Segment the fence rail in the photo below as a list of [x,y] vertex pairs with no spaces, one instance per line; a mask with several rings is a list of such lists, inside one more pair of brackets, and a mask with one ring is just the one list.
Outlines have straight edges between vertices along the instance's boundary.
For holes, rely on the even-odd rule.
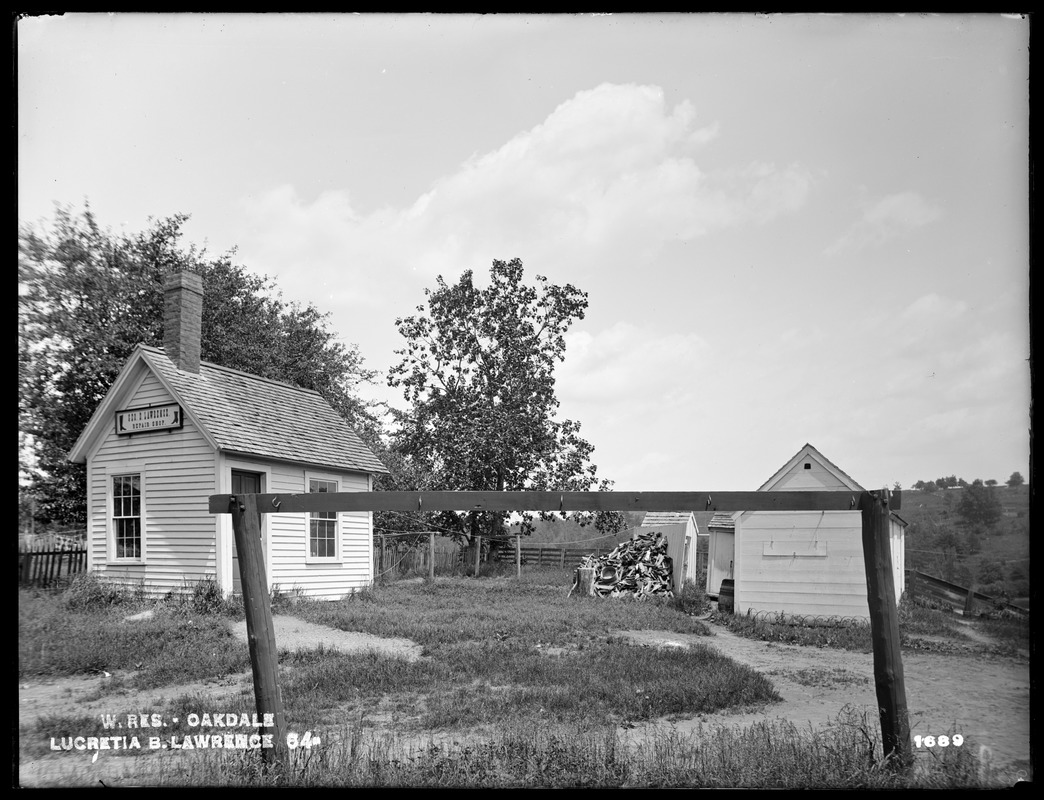
[[[374,542],[374,571],[377,576],[391,576],[430,572],[432,555],[428,544],[414,544],[408,547],[398,543],[391,536],[384,540],[378,535]],[[613,551],[621,542],[610,542],[594,547],[566,547],[556,543],[530,544],[519,548],[522,566],[572,568],[578,566],[580,561],[587,556],[599,557]],[[456,545],[448,547],[441,541],[434,552],[434,573],[445,574],[474,569],[472,550]],[[480,563],[516,564],[516,549],[513,541],[496,547],[491,556],[484,546]],[[708,556],[705,547],[700,547],[695,554],[697,574],[705,574]]]
[[[581,559],[590,555],[600,556],[611,551],[616,545],[608,547],[584,548],[565,548],[552,544],[545,545],[530,545],[519,548],[523,564],[528,565],[551,566],[565,567],[576,566]],[[499,549],[495,557],[495,561],[514,563],[516,556],[514,547],[507,547]]]
[[968,608],[969,592],[972,596],[972,605],[1008,610],[1021,616],[1029,616],[1028,610],[1000,599],[991,597],[970,589],[912,569],[906,569],[906,591],[913,598],[926,598],[938,603],[961,609]]
[[72,548],[30,549],[18,553],[18,582],[20,586],[43,588],[54,588],[63,578],[67,579],[86,570],[87,562],[87,551],[85,547]]

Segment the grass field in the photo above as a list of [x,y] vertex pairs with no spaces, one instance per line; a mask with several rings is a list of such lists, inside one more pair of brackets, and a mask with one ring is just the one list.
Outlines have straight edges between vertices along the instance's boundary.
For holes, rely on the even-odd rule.
[[[320,751],[296,750],[292,764],[281,771],[261,771],[255,752],[208,752],[175,767],[169,759],[139,757],[149,770],[149,782],[166,785],[609,787],[700,786],[824,787],[977,786],[983,780],[969,754],[955,751],[914,775],[897,776],[881,766],[876,720],[841,716],[830,730],[809,732],[775,721],[745,731],[715,730],[684,738],[665,733],[635,743],[621,735],[630,725],[655,718],[692,717],[724,708],[771,702],[778,697],[769,679],[705,646],[666,650],[630,646],[611,636],[613,630],[648,629],[700,635],[709,630],[677,601],[607,601],[597,598],[566,598],[569,570],[532,570],[522,579],[457,579],[384,585],[339,602],[323,603],[276,598],[276,611],[336,628],[411,639],[423,645],[425,657],[413,662],[391,657],[315,651],[281,652],[280,678],[289,729],[336,731]],[[65,595],[19,593],[19,680],[110,671],[126,676],[107,684],[115,693],[249,671],[248,650],[228,630],[239,609],[212,600],[206,585],[190,597],[159,604],[82,581]],[[98,721],[74,715],[44,718],[19,729],[26,743],[65,729],[81,731]],[[198,707],[199,697],[172,697],[165,714]],[[152,618],[127,626],[123,618],[147,607],[156,611]]]

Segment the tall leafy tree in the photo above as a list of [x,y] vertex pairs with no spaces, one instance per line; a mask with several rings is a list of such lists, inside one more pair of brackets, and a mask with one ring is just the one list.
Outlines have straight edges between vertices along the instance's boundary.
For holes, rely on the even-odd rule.
[[1002,506],[994,491],[989,487],[985,486],[981,480],[977,479],[968,486],[963,488],[961,497],[956,509],[958,513],[965,522],[973,525],[992,526],[1001,518],[1003,511]]
[[68,462],[67,455],[137,343],[162,346],[162,288],[166,274],[186,268],[202,274],[204,288],[201,355],[204,360],[316,390],[372,444],[379,440],[380,421],[375,408],[358,398],[358,385],[373,379],[356,347],[343,345],[327,327],[327,317],[312,307],[282,302],[273,283],[231,263],[229,257],[212,259],[180,242],[186,215],[151,221],[143,232],[115,234],[100,227],[88,206],[80,214],[61,208],[48,226],[22,226],[19,238],[19,419],[21,470],[31,485],[39,520],[82,525],[86,512],[85,467]]
[[[430,489],[507,491],[534,489],[577,490],[608,489],[611,483],[598,480],[592,445],[581,436],[579,422],[557,418],[559,403],[555,393],[555,368],[565,358],[565,335],[575,321],[583,319],[588,305],[587,294],[570,285],[554,285],[538,274],[532,286],[524,282],[522,261],[493,261],[488,286],[478,288],[469,269],[451,286],[439,275],[436,289],[425,289],[427,304],[418,305],[416,314],[395,321],[406,345],[395,353],[402,359],[389,373],[389,386],[401,388],[410,409],[397,413],[393,447]],[[442,514],[441,526],[468,536],[502,534],[503,514]],[[596,516],[598,529],[615,530],[623,523],[618,514]]]

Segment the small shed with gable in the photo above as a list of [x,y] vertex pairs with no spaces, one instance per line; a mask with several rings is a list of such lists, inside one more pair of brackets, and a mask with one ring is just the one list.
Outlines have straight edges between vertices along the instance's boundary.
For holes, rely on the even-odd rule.
[[[319,393],[199,360],[203,285],[198,274],[184,272],[169,276],[164,287],[164,347],[137,346],[70,452],[70,460],[87,465],[88,569],[108,581],[143,585],[151,595],[184,590],[202,579],[213,578],[225,594],[240,590],[239,570],[230,515],[208,513],[208,497],[213,494],[371,491],[374,476],[388,470]],[[262,514],[262,546],[268,586],[321,599],[337,599],[373,583],[372,516],[369,512],[343,513],[325,512],[309,514]]]
[[[857,507],[850,511],[770,511],[740,512],[716,517],[711,526],[711,569],[708,574],[708,592],[717,596],[725,562],[731,560],[734,583],[734,606],[737,614],[768,612],[790,616],[869,617],[866,576],[862,547],[862,516]],[[863,487],[808,443],[760,487],[759,491],[834,491],[851,492],[856,506]],[[905,587],[905,521],[892,511],[889,521],[893,577],[897,603]]]

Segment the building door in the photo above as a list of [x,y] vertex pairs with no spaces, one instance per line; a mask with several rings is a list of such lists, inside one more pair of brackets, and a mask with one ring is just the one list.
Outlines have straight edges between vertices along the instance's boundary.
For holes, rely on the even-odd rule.
[[[263,473],[252,472],[234,469],[231,473],[231,494],[235,495],[251,493],[258,494],[263,492]],[[242,589],[238,556],[235,540],[233,535],[232,547],[233,591],[241,594]],[[264,515],[262,515],[261,532],[262,550],[267,562],[267,545],[264,520]],[[268,579],[266,563],[266,580]]]
[[716,530],[711,532],[709,546],[706,590],[708,595],[716,599],[718,595],[722,579],[734,579],[735,537],[734,532]]

